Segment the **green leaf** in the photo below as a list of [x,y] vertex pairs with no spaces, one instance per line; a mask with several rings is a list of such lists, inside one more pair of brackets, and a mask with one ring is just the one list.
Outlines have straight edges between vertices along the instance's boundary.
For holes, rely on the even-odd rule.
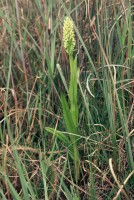
[[66,147],[69,151],[69,155],[70,155],[72,159],[74,159],[73,152],[72,144],[69,143],[71,143],[66,134],[65,136],[65,133],[54,129],[55,128],[46,127],[45,130],[54,135],[63,142]]
[[79,70],[77,68],[77,56],[73,61],[73,58],[71,54],[70,57],[70,79],[69,92],[70,108],[71,106],[70,110],[72,117],[75,127],[78,127],[78,111],[77,96],[77,87],[78,83],[77,82],[79,74]]
[[64,143],[69,145],[70,143],[70,141],[64,133],[60,131],[53,129],[55,128],[46,127],[45,130],[54,135],[59,139],[64,142]]
[[19,176],[22,188],[23,194],[25,199],[30,200],[30,198],[29,195],[30,197],[28,190],[28,183],[25,178],[23,167],[21,163],[20,159],[16,150],[14,150],[14,154],[17,165],[18,171]]
[[7,200],[6,196],[4,194],[2,189],[0,187],[0,195],[1,193],[0,198],[2,197],[2,200]]
[[[74,125],[70,111],[69,107],[64,95],[62,95],[61,98],[62,107],[64,119],[65,120],[66,128],[69,133],[75,133],[76,131],[76,127]],[[70,139],[72,140],[72,137],[74,141],[74,136],[70,135]]]
[[[72,117],[71,113],[69,109],[69,107],[64,95],[62,95],[61,98],[61,100],[63,112],[65,122],[67,131],[70,133],[75,133],[76,135],[77,131],[77,127],[75,127]],[[70,136],[71,141],[73,145],[73,153],[75,168],[75,173],[76,171],[75,176],[76,182],[78,181],[79,173],[79,167],[80,161],[79,154],[76,141],[76,136],[70,134],[69,136]]]
[[5,176],[7,182],[10,189],[10,191],[14,200],[22,200],[19,196],[17,192],[12,184],[7,176]]

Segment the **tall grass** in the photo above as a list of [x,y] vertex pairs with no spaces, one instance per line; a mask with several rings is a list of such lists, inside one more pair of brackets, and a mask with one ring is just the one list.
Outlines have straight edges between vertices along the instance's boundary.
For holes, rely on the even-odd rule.
[[[0,199],[43,199],[47,200],[54,199],[69,199],[67,200],[96,199],[113,200],[133,199],[134,164],[133,157],[134,150],[133,129],[133,98],[134,52],[134,7],[133,2],[124,0],[112,1],[103,0],[87,1],[81,0],[69,1],[55,0],[51,1],[29,0],[25,1],[19,0],[0,0],[0,112]],[[70,78],[69,59],[63,46],[62,35],[63,21],[66,16],[71,17],[73,21],[77,43],[75,53],[77,54],[79,71],[78,88],[78,125],[79,133],[66,129],[65,115],[68,116],[68,113],[62,113],[61,94],[66,95],[66,101],[68,101],[68,86]],[[77,172],[73,160],[70,156],[70,147],[73,143],[70,139],[70,135],[74,136],[77,140],[77,150],[80,157],[80,172],[78,181],[74,180]],[[58,130],[62,135],[62,140],[57,137]],[[46,127],[51,127],[52,135],[46,129]]]

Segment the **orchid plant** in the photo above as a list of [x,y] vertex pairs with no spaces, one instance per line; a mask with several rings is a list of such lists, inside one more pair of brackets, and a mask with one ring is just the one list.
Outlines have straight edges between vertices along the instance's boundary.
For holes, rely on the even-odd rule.
[[80,163],[80,158],[77,143],[79,133],[78,126],[78,113],[77,94],[77,87],[78,83],[77,83],[79,75],[79,70],[77,66],[77,56],[73,57],[73,53],[75,49],[76,43],[75,37],[73,24],[72,20],[68,17],[66,17],[64,21],[63,30],[63,41],[64,47],[69,57],[70,69],[70,77],[68,94],[68,98],[69,100],[67,102],[65,95],[61,95],[61,102],[64,120],[65,121],[66,129],[68,133],[68,135],[67,135],[61,131],[56,130],[56,131],[52,128],[46,128],[47,131],[53,134],[59,138],[64,144],[67,148],[68,148],[70,157],[74,160],[75,174],[75,179],[77,182],[79,177]]

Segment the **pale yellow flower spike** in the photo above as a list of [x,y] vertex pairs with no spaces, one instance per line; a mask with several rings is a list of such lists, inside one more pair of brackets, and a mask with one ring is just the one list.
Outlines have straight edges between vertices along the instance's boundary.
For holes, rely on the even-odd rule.
[[63,40],[64,48],[65,48],[67,53],[69,54],[73,54],[71,53],[74,51],[76,43],[75,37],[73,24],[72,20],[68,17],[66,17],[64,21],[63,30]]

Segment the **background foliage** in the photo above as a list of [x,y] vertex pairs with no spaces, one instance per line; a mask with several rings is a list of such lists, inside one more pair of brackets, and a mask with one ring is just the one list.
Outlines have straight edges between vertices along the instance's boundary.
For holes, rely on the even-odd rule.
[[[121,200],[126,199],[133,199],[134,164],[133,160],[134,144],[133,136],[134,132],[133,119],[133,110],[134,102],[133,98],[134,83],[133,79],[134,71],[134,5],[132,1],[124,0],[76,0],[72,1],[54,0],[0,0],[0,112],[0,199],[26,199],[30,200],[45,199],[65,199],[74,200],[101,199],[106,200],[117,199]],[[63,46],[62,37],[63,21],[66,16],[71,16],[74,24],[77,46],[75,52],[78,58],[79,75],[78,86],[78,108],[79,112],[78,121],[79,133],[76,133],[78,147],[77,149],[80,156],[80,177],[77,183],[75,177],[74,162],[69,156],[69,136],[73,133],[68,133],[65,126],[60,99],[61,94],[65,95],[68,102],[67,94],[70,75],[69,64],[69,59]],[[57,130],[63,131],[63,140],[67,139],[67,143],[58,139],[55,134]],[[46,126],[54,129],[53,135],[46,130]]]

